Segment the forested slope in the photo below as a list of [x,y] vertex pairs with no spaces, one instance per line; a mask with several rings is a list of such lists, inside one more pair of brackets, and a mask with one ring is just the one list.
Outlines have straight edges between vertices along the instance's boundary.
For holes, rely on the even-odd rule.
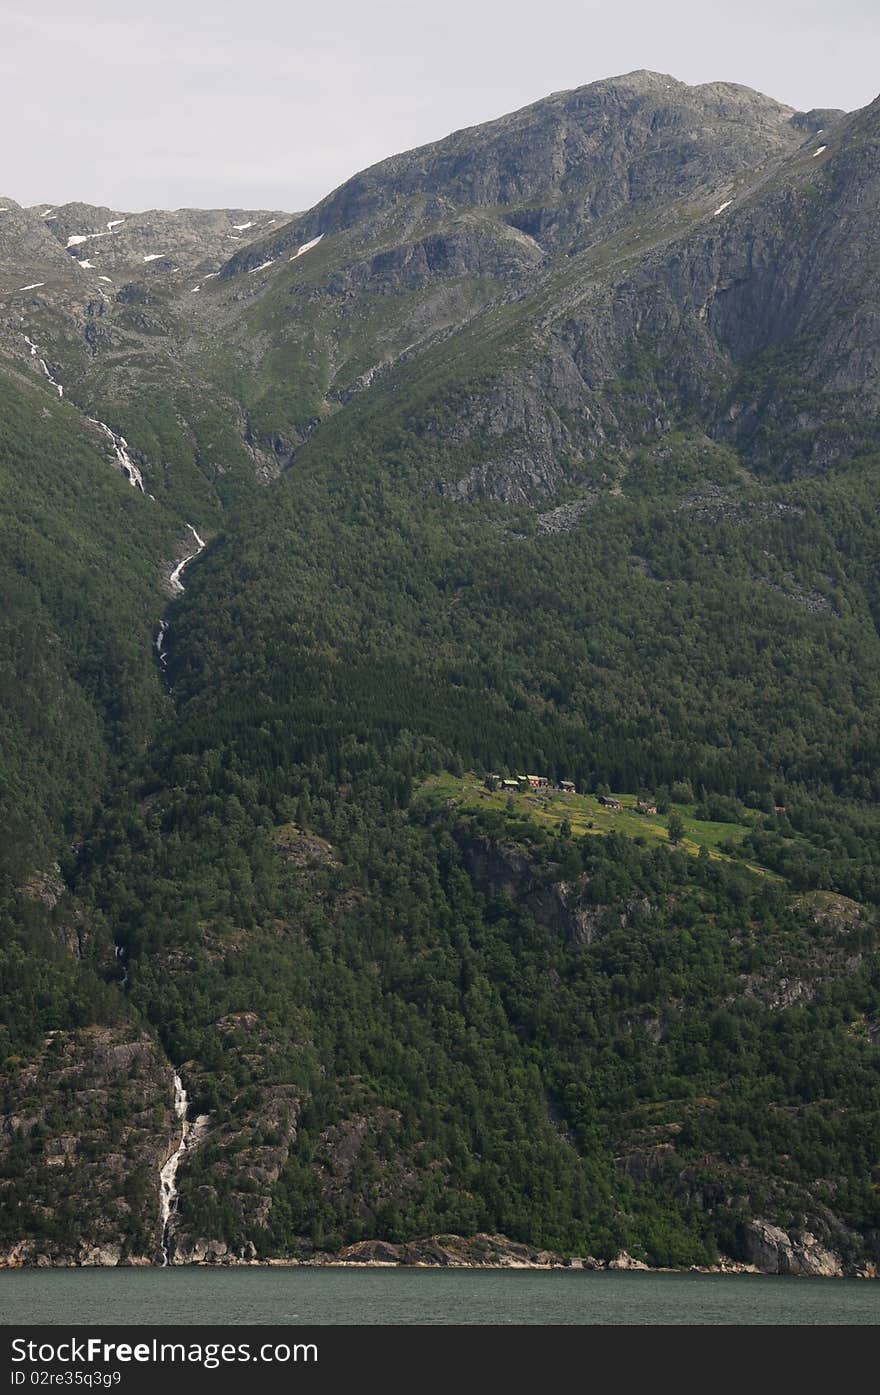
[[[150,273],[89,311],[58,285],[23,308],[72,402],[27,379],[18,301],[7,316],[10,370],[4,416],[9,646],[4,748],[6,953],[4,1242],[19,1256],[152,1260],[162,1244],[157,1171],[174,1147],[172,1066],[203,1123],[179,1170],[180,1202],[164,1240],[173,1261],[312,1255],[362,1241],[483,1232],[608,1261],[622,1249],[655,1265],[715,1264],[721,1254],[775,1271],[868,1273],[878,1262],[880,1155],[877,560],[876,311],[877,112],[799,114],[731,84],[689,89],[659,75],[638,74],[566,95],[374,168],[217,266],[195,296]],[[540,802],[481,800],[486,778],[529,772],[657,804],[668,838],[595,834]],[[91,411],[127,431],[147,492],[133,490],[96,448]],[[173,598],[166,581],[188,522],[212,535]],[[682,843],[676,810],[716,830],[702,854]]]

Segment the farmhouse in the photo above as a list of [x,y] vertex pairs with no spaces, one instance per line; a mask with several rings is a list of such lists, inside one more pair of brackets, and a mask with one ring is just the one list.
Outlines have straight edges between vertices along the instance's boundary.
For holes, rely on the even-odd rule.
[[622,802],[618,799],[608,796],[599,796],[599,803],[607,808],[615,810],[622,810]]
[[540,789],[547,788],[550,782],[548,777],[532,774],[526,776],[530,788],[535,789]]
[[562,791],[569,793],[575,793],[575,785],[573,781],[567,780],[561,780],[559,786]]
[[648,815],[657,815],[657,808],[656,803],[643,800],[637,800],[637,808],[638,812]]

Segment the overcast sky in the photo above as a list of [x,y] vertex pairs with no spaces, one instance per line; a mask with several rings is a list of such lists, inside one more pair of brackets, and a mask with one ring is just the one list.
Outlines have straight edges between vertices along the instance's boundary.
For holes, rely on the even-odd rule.
[[722,79],[748,84],[803,110],[817,105],[852,109],[873,100],[880,88],[880,8],[875,0],[578,0],[292,0],[41,0],[0,0],[0,130],[4,135],[0,191],[23,203],[80,199],[126,210],[186,206],[306,208],[356,170],[386,156],[515,109],[552,92],[644,67],[693,83]]

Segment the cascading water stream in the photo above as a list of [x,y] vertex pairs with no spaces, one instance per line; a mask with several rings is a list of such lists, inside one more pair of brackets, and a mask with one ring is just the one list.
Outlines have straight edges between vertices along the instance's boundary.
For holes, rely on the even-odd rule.
[[187,523],[186,526],[192,534],[197,546],[196,551],[183,558],[171,573],[169,580],[172,587],[176,592],[183,593],[184,587],[180,578],[185,567],[203,551],[206,544],[191,523]]
[[100,428],[109,438],[113,446],[118,461],[132,486],[139,489],[142,493],[146,493],[141,472],[131,458],[129,453],[126,439],[121,434],[116,432],[105,423],[95,418],[87,419]]
[[173,1078],[174,1084],[174,1112],[181,1125],[181,1135],[179,1144],[160,1170],[160,1211],[162,1268],[168,1265],[168,1251],[169,1229],[171,1218],[176,1212],[178,1197],[176,1182],[176,1175],[182,1155],[186,1149],[189,1126],[187,1118],[188,1104],[187,1095],[179,1075],[176,1071]]
[[[181,577],[184,570],[190,562],[196,558],[204,549],[206,544],[192,524],[187,522],[186,526],[192,534],[197,545],[196,550],[182,559],[176,566],[170,575],[169,580],[171,586],[176,593],[181,594],[185,590]],[[165,647],[166,636],[168,629],[168,621],[160,620],[155,645],[161,667],[163,671],[167,668],[167,653]]]
[[[105,423],[96,418],[87,417],[88,421],[99,428],[111,440],[117,460],[132,486],[145,493],[145,489],[141,472],[130,456],[125,438]],[[24,340],[30,350],[31,356],[37,358],[47,379],[57,391],[60,399],[64,396],[63,386],[54,378],[45,359],[39,353],[38,346],[25,334]]]
[[160,665],[164,671],[167,667],[167,654],[165,651],[165,637],[168,627],[168,622],[162,619],[159,623],[159,627],[155,643]]
[[[132,487],[139,489],[142,494],[146,494],[142,473],[131,457],[127,442],[124,436],[99,419],[87,416],[87,420],[105,434],[112,444],[117,461]],[[196,550],[186,556],[176,565],[169,578],[170,585],[177,594],[185,591],[181,578],[185,567],[204,550],[206,544],[192,524],[187,522],[187,527],[195,540]],[[64,392],[63,386],[54,378],[45,360],[39,353],[37,345],[26,335],[22,335],[32,357],[37,358],[47,379],[57,391],[59,398],[63,398]],[[167,654],[165,650],[165,638],[169,623],[161,620],[155,643],[160,665],[163,670],[167,667]],[[88,236],[103,236],[107,234],[91,234]],[[113,229],[108,224],[108,229],[111,234]]]
[[122,976],[120,981],[123,986],[127,985],[128,979],[128,967],[125,958],[125,951],[121,945],[115,944],[115,957],[122,971]]
[[46,377],[50,383],[57,391],[59,398],[63,397],[64,391],[63,387],[53,376],[44,358],[40,356],[37,347],[29,337],[25,334],[24,339],[30,350],[31,356],[38,358],[39,363]]
[[203,1137],[209,1121],[209,1115],[199,1115],[191,1124],[188,1117],[189,1101],[179,1073],[175,1072],[173,1077],[174,1091],[174,1113],[180,1124],[181,1132],[179,1144],[160,1170],[160,1211],[161,1241],[160,1245],[161,1267],[166,1267],[169,1262],[169,1248],[171,1223],[176,1214],[178,1205],[177,1172],[184,1154],[195,1146]]

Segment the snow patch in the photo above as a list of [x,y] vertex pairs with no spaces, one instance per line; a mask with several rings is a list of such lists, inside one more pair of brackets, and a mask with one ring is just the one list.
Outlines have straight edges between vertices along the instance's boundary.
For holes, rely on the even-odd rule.
[[291,261],[295,260],[316,246],[322,239],[324,234],[320,234],[306,243],[300,246],[290,260]]
[[52,214],[54,210],[51,206],[45,210],[40,216],[44,218],[48,217]]
[[243,231],[248,229],[255,225],[251,221],[238,225],[232,225],[236,231]]
[[98,279],[105,282],[112,284],[112,278],[107,276],[103,275],[98,278]]
[[83,235],[71,235],[68,239],[66,244],[67,250],[80,245],[86,241],[105,237],[112,234],[106,232],[95,232]]
[[124,218],[108,221],[106,225],[107,231],[110,232],[116,227],[122,225],[126,220]]
[[273,258],[256,267],[249,269],[248,274],[253,274],[267,268],[273,264],[276,259]]
[[94,269],[93,263],[89,259],[79,260],[78,264],[81,268],[86,269]]
[[144,263],[149,263],[163,258],[166,254],[151,254],[143,256]]
[[18,289],[21,291],[27,291],[27,290],[39,288],[45,285],[45,283],[32,283]]
[[817,157],[827,150],[827,145],[823,145],[814,150],[812,158],[816,158]]
[[727,200],[718,207],[714,212],[713,217],[717,217],[728,208],[732,204],[732,200]]

